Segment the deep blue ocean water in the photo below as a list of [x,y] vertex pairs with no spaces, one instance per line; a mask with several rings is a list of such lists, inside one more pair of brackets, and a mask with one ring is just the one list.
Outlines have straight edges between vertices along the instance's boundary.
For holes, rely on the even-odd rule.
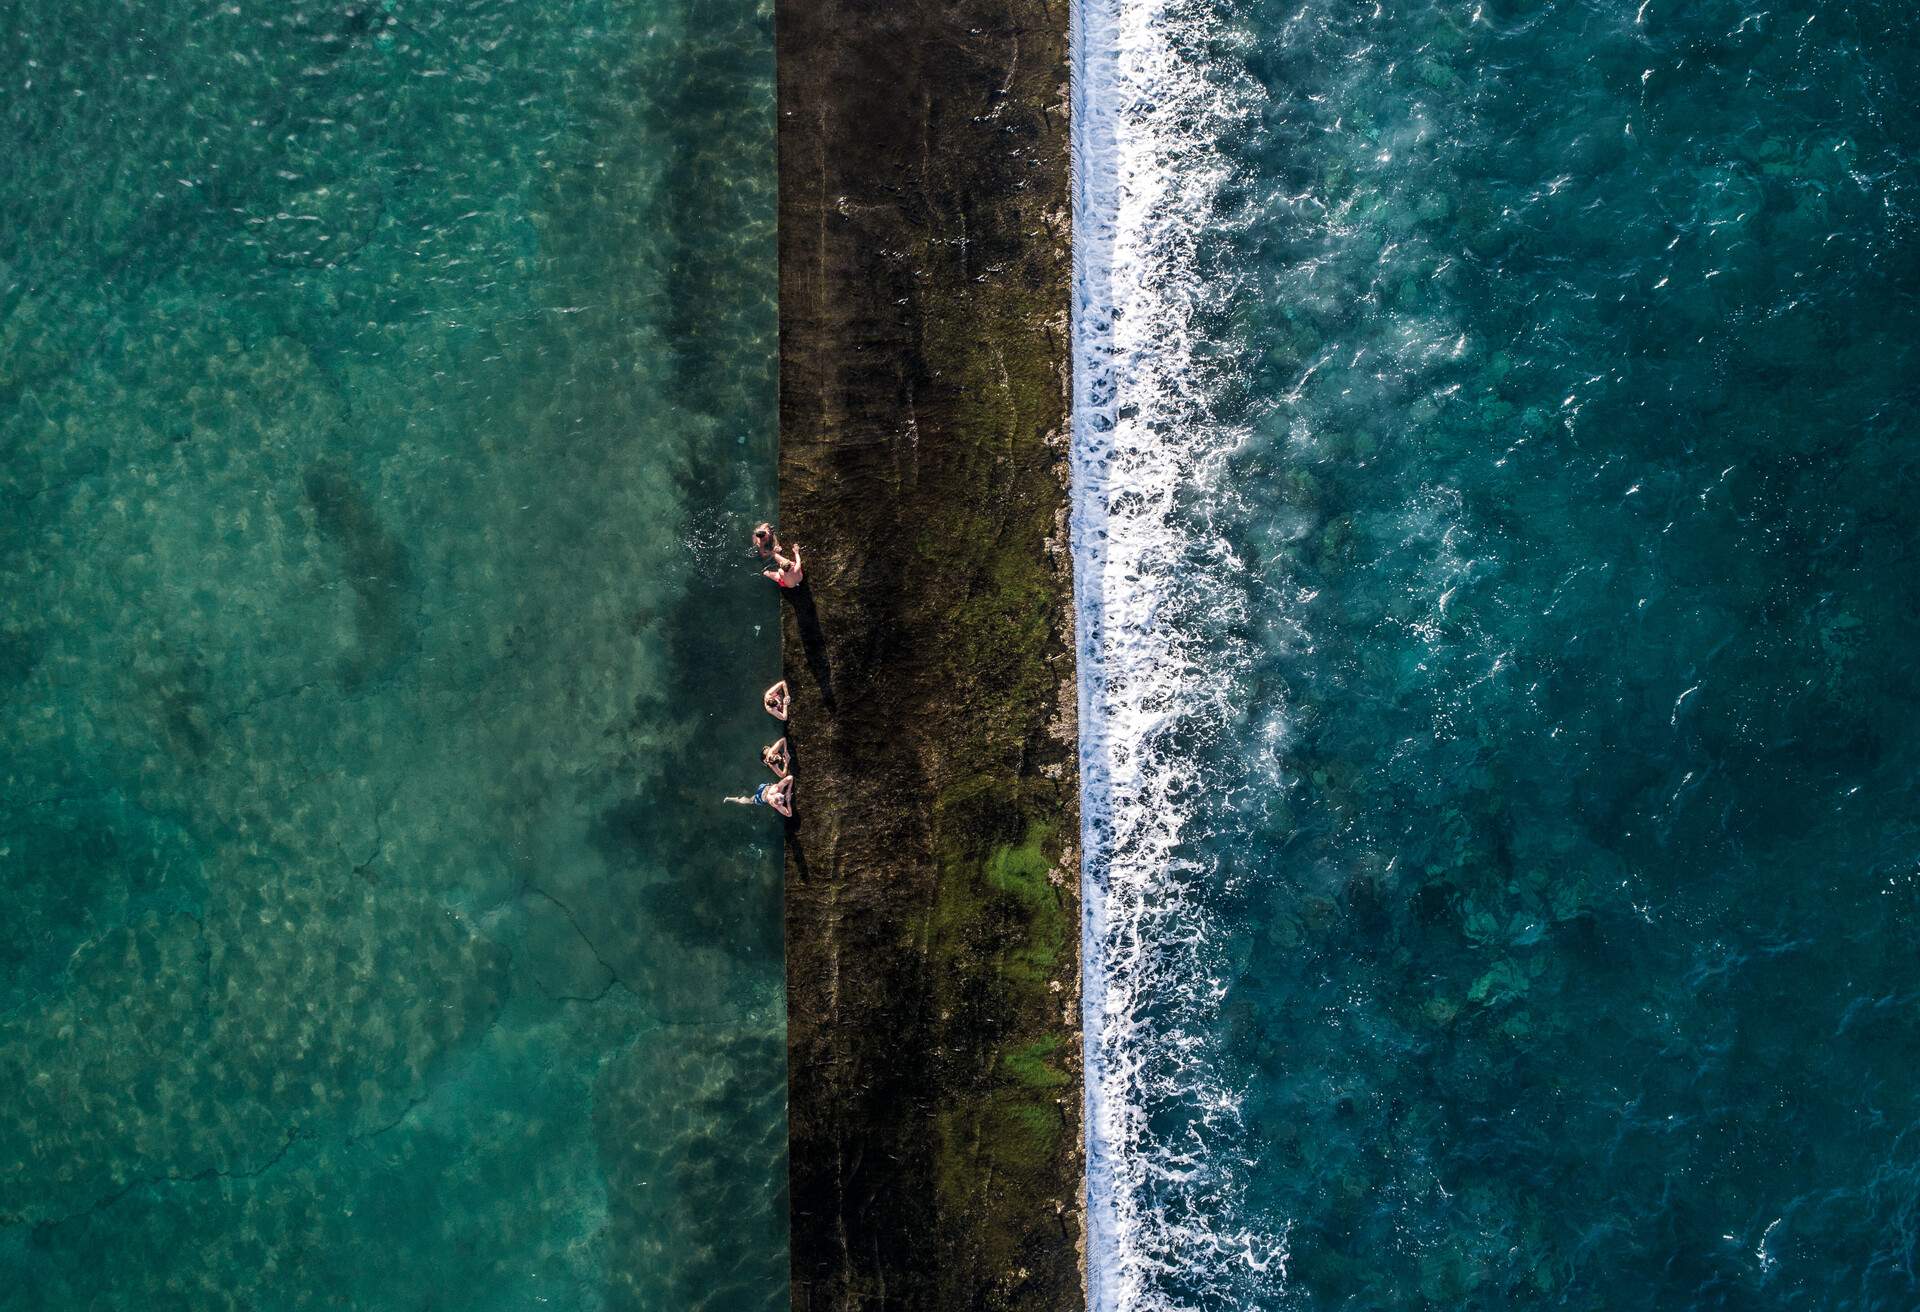
[[1916,390],[1920,388],[1920,41],[1905,5],[1612,0],[1403,4],[1276,0],[1080,0],[1077,23],[1077,531],[1089,857],[1088,1016],[1095,1305],[1097,1309],[1912,1309],[1920,1304],[1920,587]]
[[0,1307],[14,1309],[443,1308],[773,1309],[786,1307],[784,1014],[777,828],[718,799],[762,780],[760,692],[778,670],[776,603],[741,551],[774,490],[775,200],[771,7],[745,0],[141,3],[0,3],[0,781]]

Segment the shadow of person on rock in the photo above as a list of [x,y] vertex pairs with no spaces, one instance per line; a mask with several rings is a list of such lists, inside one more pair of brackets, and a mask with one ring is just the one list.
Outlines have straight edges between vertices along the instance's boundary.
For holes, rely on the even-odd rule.
[[801,836],[801,827],[797,817],[784,819],[783,828],[787,854],[791,860],[795,874],[799,882],[804,883],[810,882],[810,872]]
[[803,583],[798,587],[782,591],[784,598],[792,608],[808,666],[820,691],[823,703],[830,712],[835,709],[831,667],[827,644],[809,584]]

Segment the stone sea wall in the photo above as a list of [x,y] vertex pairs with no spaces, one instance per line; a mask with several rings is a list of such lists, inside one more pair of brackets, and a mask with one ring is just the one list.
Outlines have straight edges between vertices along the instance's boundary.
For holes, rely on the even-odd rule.
[[794,1308],[812,1312],[843,1308],[1068,1309],[1082,1306],[1078,840],[1072,632],[1065,477],[1069,231],[1066,4],[1024,0],[781,0],[775,13],[780,66],[781,532],[804,547],[810,587],[786,598],[784,645],[799,796],[786,859]]

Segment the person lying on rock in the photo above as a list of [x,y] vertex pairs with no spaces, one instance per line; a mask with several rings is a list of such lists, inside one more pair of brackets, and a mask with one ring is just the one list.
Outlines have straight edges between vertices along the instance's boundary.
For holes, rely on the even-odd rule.
[[763,571],[763,575],[785,590],[799,587],[804,580],[799,543],[792,545],[791,559],[785,556],[776,548],[771,556],[776,568]]
[[795,778],[789,774],[776,781],[760,785],[751,796],[729,796],[723,799],[727,803],[746,805],[767,805],[783,817],[791,818],[793,814],[792,805],[792,795]]
[[769,522],[762,522],[753,529],[752,536],[753,551],[763,560],[778,554],[781,549],[777,534]]
[[784,679],[768,689],[763,696],[763,705],[767,712],[784,723],[788,718],[790,707],[790,692]]
[[787,739],[783,736],[774,743],[763,749],[761,753],[761,760],[777,777],[787,777],[790,773],[790,753]]

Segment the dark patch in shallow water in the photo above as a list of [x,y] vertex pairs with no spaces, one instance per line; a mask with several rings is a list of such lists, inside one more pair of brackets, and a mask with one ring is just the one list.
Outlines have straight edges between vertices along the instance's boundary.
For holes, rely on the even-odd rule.
[[386,671],[414,642],[408,611],[411,576],[406,549],[400,539],[383,524],[373,500],[343,464],[328,458],[309,467],[303,479],[304,493],[322,536],[336,548],[342,575],[356,597],[355,615],[360,651],[340,664],[337,678],[351,689]]

